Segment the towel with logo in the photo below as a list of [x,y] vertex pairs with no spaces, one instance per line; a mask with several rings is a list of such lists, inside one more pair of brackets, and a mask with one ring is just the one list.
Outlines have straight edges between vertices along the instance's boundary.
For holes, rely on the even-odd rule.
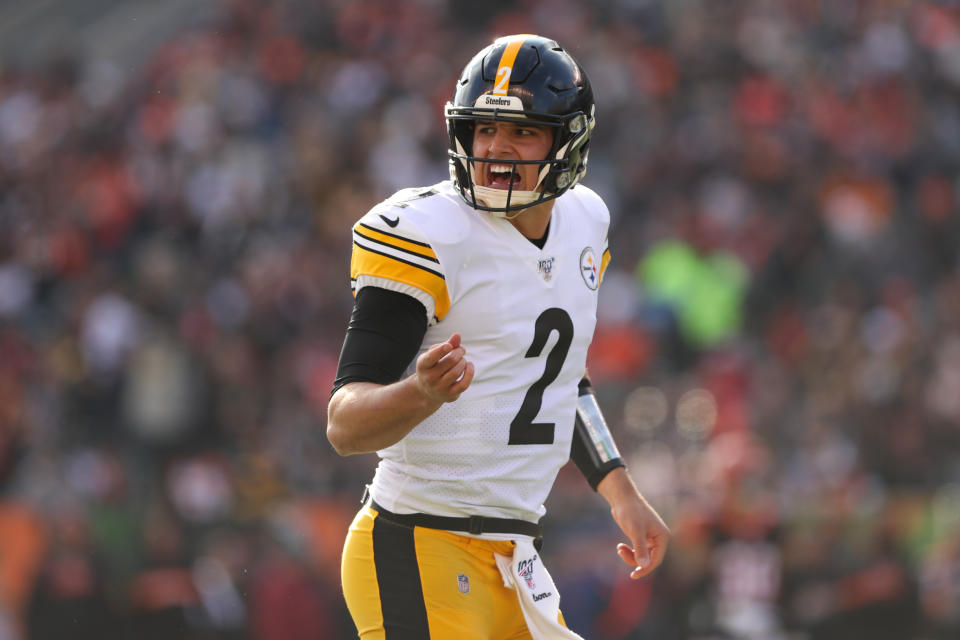
[[533,640],[584,640],[580,636],[568,629],[559,622],[559,607],[560,597],[557,589],[539,554],[530,540],[526,539],[515,540],[516,545],[512,557],[499,554],[495,554],[497,564],[506,586],[515,590],[525,619]]

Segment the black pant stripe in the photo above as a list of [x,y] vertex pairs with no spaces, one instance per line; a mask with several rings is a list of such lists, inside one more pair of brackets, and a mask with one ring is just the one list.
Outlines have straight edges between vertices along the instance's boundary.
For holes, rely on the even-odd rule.
[[376,518],[374,523],[372,534],[375,566],[378,583],[386,640],[428,640],[429,634],[427,614],[416,554],[413,529]]

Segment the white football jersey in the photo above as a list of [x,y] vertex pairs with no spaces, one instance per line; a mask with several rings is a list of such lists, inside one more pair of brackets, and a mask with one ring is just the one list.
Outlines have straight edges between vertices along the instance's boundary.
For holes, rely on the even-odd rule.
[[397,443],[378,452],[380,461],[370,490],[376,502],[397,513],[419,512],[449,516],[479,515],[538,521],[545,511],[543,504],[560,469],[569,460],[576,399],[596,321],[597,290],[609,259],[607,240],[609,212],[599,196],[581,184],[556,199],[545,247],[540,250],[507,221],[469,207],[447,180],[431,187],[403,190],[376,206],[353,226],[352,287],[376,286],[411,294],[426,306],[428,327],[420,353],[458,333],[476,372],[470,387],[454,402],[444,404]]

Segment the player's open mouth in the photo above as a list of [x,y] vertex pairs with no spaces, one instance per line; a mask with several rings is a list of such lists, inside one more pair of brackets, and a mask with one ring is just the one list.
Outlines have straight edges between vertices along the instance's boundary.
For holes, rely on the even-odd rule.
[[494,188],[503,189],[508,189],[512,186],[517,186],[521,180],[519,174],[513,170],[514,165],[490,164],[487,169],[489,186]]

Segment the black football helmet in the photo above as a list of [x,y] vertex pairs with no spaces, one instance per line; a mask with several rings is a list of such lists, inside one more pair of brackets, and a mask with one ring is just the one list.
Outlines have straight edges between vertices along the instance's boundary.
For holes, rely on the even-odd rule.
[[[509,214],[557,197],[576,184],[586,172],[590,136],[595,123],[595,107],[591,85],[581,66],[555,41],[535,35],[513,35],[499,38],[478,53],[465,67],[457,84],[453,99],[444,107],[449,139],[449,158],[451,179],[465,201],[473,207],[506,218]],[[554,133],[553,146],[545,159],[537,161],[515,161],[513,169],[522,164],[540,164],[538,186],[532,191],[475,186],[476,162],[505,164],[510,162],[475,157],[472,152],[474,125],[478,119],[494,121],[515,121],[522,118],[526,123],[553,127]]]

